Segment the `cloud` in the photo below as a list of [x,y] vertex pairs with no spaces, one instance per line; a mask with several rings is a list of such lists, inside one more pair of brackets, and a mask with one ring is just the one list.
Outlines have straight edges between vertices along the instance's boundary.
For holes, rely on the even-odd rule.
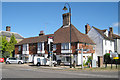
[[112,26],[114,27],[118,27],[119,24],[120,26],[120,21],[119,23],[117,22],[115,23],[113,23]]

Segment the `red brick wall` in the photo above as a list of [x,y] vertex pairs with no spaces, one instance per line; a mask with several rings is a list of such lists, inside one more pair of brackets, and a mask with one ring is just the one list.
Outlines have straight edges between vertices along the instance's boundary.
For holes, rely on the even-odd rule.
[[[93,50],[94,45],[90,45],[86,44],[87,45],[80,43],[79,44],[79,49],[81,49],[83,46],[83,49],[91,49],[86,53],[95,53],[95,50]],[[82,51],[78,51],[80,52]]]
[[[79,48],[80,50],[83,46],[83,49],[89,49],[91,50],[86,53],[95,53],[95,50],[93,50],[94,45],[90,45],[86,44],[86,45],[82,43],[79,43]],[[73,54],[78,53],[76,51],[77,47],[77,43],[73,43],[71,44],[72,52]],[[59,55],[61,54],[61,44],[57,44],[56,47],[56,54]],[[82,52],[80,51],[79,51],[80,53]]]
[[77,43],[72,43],[71,45],[72,53],[76,53],[77,45]]
[[31,43],[33,44],[29,44],[29,54],[37,54],[37,43]]
[[45,54],[48,54],[47,47],[47,43],[45,43],[44,46]]
[[56,47],[56,54],[59,55],[60,55],[61,51],[61,44],[57,44]]
[[18,51],[18,47],[20,46],[16,45],[15,48],[15,54],[22,54],[22,45],[20,45],[21,47],[21,51]]

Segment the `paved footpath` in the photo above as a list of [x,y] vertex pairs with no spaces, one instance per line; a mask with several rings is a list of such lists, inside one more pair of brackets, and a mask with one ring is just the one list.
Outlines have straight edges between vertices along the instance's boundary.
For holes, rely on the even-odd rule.
[[16,64],[3,64],[2,67],[2,77],[5,78],[118,78],[118,72],[116,71],[94,71],[78,70],[68,70],[66,66],[66,68],[61,67],[51,68],[47,66],[43,66],[39,67],[35,66],[29,66],[26,64],[20,64],[22,65]]

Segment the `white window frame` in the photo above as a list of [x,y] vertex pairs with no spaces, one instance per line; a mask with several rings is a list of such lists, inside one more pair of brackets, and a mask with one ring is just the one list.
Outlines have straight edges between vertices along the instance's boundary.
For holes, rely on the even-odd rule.
[[18,46],[18,51],[21,51],[21,46]]
[[29,47],[29,45],[27,44],[23,44],[23,51],[28,51]]
[[112,46],[112,41],[110,41],[110,46]]
[[64,50],[69,50],[69,43],[61,43],[61,49]]
[[38,51],[42,51],[42,42],[38,42],[40,43],[37,43],[37,49]]
[[105,39],[105,45],[107,45],[107,41]]

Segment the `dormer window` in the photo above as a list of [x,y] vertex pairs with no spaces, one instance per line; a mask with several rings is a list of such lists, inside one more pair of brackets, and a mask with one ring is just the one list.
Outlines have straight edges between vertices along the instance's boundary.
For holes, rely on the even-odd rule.
[[104,33],[108,38],[108,32],[107,29]]

